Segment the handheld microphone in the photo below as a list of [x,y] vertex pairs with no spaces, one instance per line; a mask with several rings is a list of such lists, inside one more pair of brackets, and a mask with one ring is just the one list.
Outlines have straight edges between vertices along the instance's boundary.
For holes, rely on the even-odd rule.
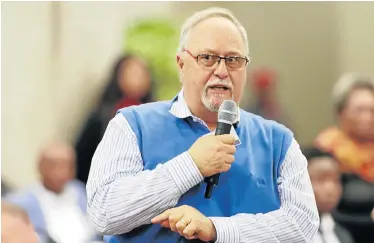
[[[230,133],[232,125],[236,122],[237,116],[237,106],[235,102],[231,100],[224,100],[220,106],[218,112],[218,116],[217,127],[215,133],[215,135],[231,134]],[[210,198],[212,194],[213,188],[216,184],[217,186],[218,184],[220,174],[219,173],[212,176],[205,178],[204,180],[207,184],[205,194],[205,198]]]

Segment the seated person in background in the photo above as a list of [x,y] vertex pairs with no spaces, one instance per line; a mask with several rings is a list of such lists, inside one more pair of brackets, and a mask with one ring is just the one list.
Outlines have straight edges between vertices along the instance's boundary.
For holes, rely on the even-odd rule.
[[308,161],[308,169],[314,192],[316,198],[317,206],[320,216],[321,223],[317,234],[312,243],[352,243],[354,242],[349,232],[334,221],[331,215],[331,213],[337,205],[340,199],[342,193],[341,176],[338,163],[331,154],[327,153],[315,148],[306,148],[303,152]]
[[90,241],[94,236],[94,232],[90,225],[86,219],[86,197],[84,184],[73,179],[75,175],[75,154],[73,149],[68,145],[61,143],[51,143],[41,151],[40,155],[38,168],[41,176],[41,182],[23,191],[11,194],[4,199],[19,205],[28,212],[31,222],[39,236],[41,243],[49,242],[64,243],[80,243]]
[[39,241],[38,236],[29,220],[27,213],[21,208],[15,205],[5,202],[1,202],[1,243],[38,243]]
[[369,77],[361,77],[353,75],[344,75],[335,86],[333,92],[333,99],[338,124],[325,130],[315,139],[315,146],[334,155],[340,164],[340,168],[343,173],[343,193],[341,201],[334,216],[337,221],[351,232],[356,242],[365,243],[374,243],[374,223],[370,216],[374,206],[374,79]]

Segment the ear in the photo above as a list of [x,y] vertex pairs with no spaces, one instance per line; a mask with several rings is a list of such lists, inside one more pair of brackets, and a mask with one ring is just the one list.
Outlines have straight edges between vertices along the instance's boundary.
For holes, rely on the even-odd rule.
[[183,59],[181,55],[183,54],[179,53],[178,53],[176,57],[176,60],[179,71],[183,71],[182,70],[184,66],[184,62]]

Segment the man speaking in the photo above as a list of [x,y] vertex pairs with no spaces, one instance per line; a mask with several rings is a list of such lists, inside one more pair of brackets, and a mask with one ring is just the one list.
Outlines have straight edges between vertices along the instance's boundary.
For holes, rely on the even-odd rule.
[[[231,100],[239,104],[246,81],[246,67],[249,61],[247,34],[244,28],[227,9],[211,8],[196,13],[187,19],[181,30],[180,44],[176,59],[183,88],[173,100],[124,108],[111,120],[103,138],[94,155],[87,186],[89,216],[98,231],[107,236],[105,241],[120,243],[217,242],[228,243],[251,242],[310,242],[318,228],[319,220],[313,192],[307,170],[307,162],[292,134],[286,127],[238,109],[230,134],[214,135],[218,120],[218,110],[223,102]],[[209,177],[219,173],[220,177],[210,197],[206,198],[205,192]]]

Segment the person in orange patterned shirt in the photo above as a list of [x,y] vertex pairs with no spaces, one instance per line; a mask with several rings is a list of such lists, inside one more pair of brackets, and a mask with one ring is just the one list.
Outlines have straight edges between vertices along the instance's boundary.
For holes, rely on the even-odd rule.
[[338,125],[327,128],[320,133],[315,140],[314,145],[319,148],[334,155],[339,162],[341,171],[343,172],[343,184],[344,190],[341,202],[335,215],[340,223],[352,232],[355,238],[356,242],[374,242],[374,223],[370,215],[374,206],[374,79],[369,77],[362,77],[351,74],[343,76],[336,84],[333,91],[333,101]]

